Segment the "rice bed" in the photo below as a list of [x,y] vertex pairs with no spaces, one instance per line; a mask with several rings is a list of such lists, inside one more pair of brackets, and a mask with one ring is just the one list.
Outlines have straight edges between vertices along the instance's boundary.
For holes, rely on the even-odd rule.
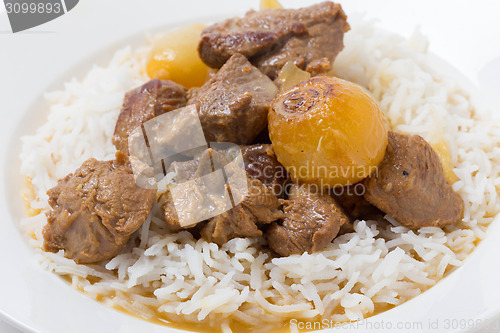
[[118,306],[146,319],[160,319],[173,322],[190,322],[229,332],[237,326],[267,331],[291,319],[348,321],[361,319],[406,301],[432,286],[470,254],[477,240],[484,238],[486,228],[500,209],[498,197],[500,186],[500,127],[476,109],[469,94],[454,81],[435,70],[427,52],[427,40],[417,33],[407,40],[379,29],[371,22],[350,19],[352,29],[345,37],[345,48],[335,62],[335,75],[360,84],[370,92],[388,117],[391,129],[422,136],[432,144],[447,143],[455,173],[459,179],[453,186],[466,203],[463,224],[445,228],[423,228],[415,232],[399,225],[388,216],[386,226],[372,221],[355,221],[355,232],[340,236],[322,252],[274,259],[264,247],[262,239],[233,239],[220,248],[216,244],[194,239],[190,233],[167,234],[162,220],[155,211],[121,254],[103,265],[78,265],[64,257],[64,253],[45,253],[40,248],[43,241],[41,231],[46,222],[44,211],[48,209],[47,190],[56,185],[57,180],[72,172],[91,156],[101,160],[113,159],[115,151],[111,138],[125,92],[147,81],[144,70],[147,47],[135,50],[128,48],[117,51],[107,67],[94,67],[82,81],[68,81],[63,90],[47,94],[50,110],[48,121],[34,135],[23,137],[22,174],[31,180],[34,196],[28,205],[41,213],[20,222],[26,231],[42,265],[57,274],[70,277],[73,285],[109,305]]

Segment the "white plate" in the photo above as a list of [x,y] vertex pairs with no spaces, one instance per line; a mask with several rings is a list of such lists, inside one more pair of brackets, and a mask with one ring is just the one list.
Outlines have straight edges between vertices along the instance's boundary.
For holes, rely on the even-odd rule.
[[[16,226],[24,211],[20,197],[21,179],[19,172],[20,136],[33,132],[45,119],[45,105],[40,95],[45,91],[61,87],[61,83],[74,76],[81,77],[93,63],[106,64],[114,50],[126,44],[138,45],[144,42],[144,33],[158,31],[187,23],[204,22],[243,13],[248,9],[258,7],[258,0],[167,1],[155,0],[130,1],[116,0],[82,0],[71,12],[53,21],[23,33],[11,34],[4,11],[0,11],[0,110],[1,114],[0,143],[1,163],[0,222],[0,255],[2,267],[0,277],[0,313],[13,324],[26,331],[47,333],[128,332],[174,332],[175,330],[146,322],[106,307],[76,291],[55,275],[41,269]],[[367,17],[380,18],[382,27],[408,36],[419,24],[423,33],[429,37],[432,51],[441,56],[461,71],[471,82],[480,87],[487,100],[500,110],[497,100],[500,75],[500,24],[497,19],[500,6],[495,0],[472,3],[468,1],[392,1],[346,0],[341,2],[348,15],[353,11],[367,11]],[[400,306],[362,322],[357,328],[361,331],[384,331],[406,325],[395,330],[440,332],[463,328],[459,320],[492,317],[500,314],[500,291],[498,287],[500,242],[500,220],[496,220],[487,237],[461,267],[428,291]],[[298,7],[312,2],[304,0],[281,0],[286,7]]]

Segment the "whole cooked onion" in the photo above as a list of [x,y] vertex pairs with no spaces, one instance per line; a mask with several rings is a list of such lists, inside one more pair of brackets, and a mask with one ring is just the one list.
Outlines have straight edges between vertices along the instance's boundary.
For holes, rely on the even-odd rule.
[[295,181],[317,184],[322,188],[341,186],[356,183],[371,174],[382,160],[387,144],[387,132],[385,116],[374,101],[356,84],[333,77],[321,76],[307,80],[279,94],[275,99],[268,117],[270,137],[278,159],[287,169]]

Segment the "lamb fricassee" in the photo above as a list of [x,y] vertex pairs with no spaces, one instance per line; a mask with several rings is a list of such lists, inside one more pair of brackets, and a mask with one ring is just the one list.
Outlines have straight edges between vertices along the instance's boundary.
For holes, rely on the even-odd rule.
[[[114,161],[86,160],[78,170],[62,179],[49,193],[51,210],[47,212],[48,222],[44,229],[44,250],[55,252],[63,248],[65,256],[79,263],[93,263],[112,258],[124,249],[132,234],[155,212],[160,212],[169,232],[190,231],[195,236],[220,245],[239,237],[262,237],[277,257],[321,251],[339,234],[351,231],[353,219],[383,220],[385,213],[407,228],[434,226],[441,227],[461,221],[464,203],[447,182],[439,157],[421,136],[388,131],[384,115],[375,102],[357,85],[327,75],[343,45],[343,36],[350,28],[339,4],[326,2],[301,9],[267,9],[212,25],[202,31],[198,46],[199,56],[206,65],[218,69],[201,87],[184,86],[160,76],[127,93],[115,127],[113,142],[118,152]],[[227,142],[239,147],[248,191],[242,193],[226,188],[233,198],[238,196],[242,199],[223,212],[189,225],[181,223],[178,209],[198,205],[196,193],[186,196],[191,202],[176,203],[168,186],[163,190],[142,188],[135,183],[129,140],[131,134],[149,120],[186,106],[195,106],[206,142]],[[163,167],[165,177],[172,174],[176,180],[187,181],[206,176],[206,170],[217,171],[214,165],[228,165],[231,161],[226,151],[208,148],[195,156],[187,154]],[[357,195],[347,195],[355,185],[367,190]],[[226,174],[229,184],[232,176]]]

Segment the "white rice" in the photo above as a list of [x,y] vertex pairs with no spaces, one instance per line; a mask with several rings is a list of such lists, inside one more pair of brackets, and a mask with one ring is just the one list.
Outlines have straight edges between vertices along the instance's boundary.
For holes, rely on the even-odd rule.
[[[500,188],[500,129],[487,114],[479,112],[471,100],[471,96],[454,80],[440,74],[427,53],[427,40],[417,33],[408,40],[380,30],[371,23],[350,20],[352,29],[345,37],[346,46],[336,61],[335,75],[358,83],[368,89],[387,115],[392,130],[419,134],[432,143],[447,142],[455,172],[459,179],[453,187],[465,201],[465,215],[462,225],[442,229],[428,228],[412,231],[400,226],[388,216],[388,226],[381,226],[372,221],[358,221],[354,223],[355,232],[340,236],[322,252],[273,259],[262,247],[263,239],[234,239],[220,248],[215,244],[193,239],[190,233],[166,234],[162,221],[153,215],[135,235],[137,247],[130,246],[121,254],[103,265],[78,265],[64,257],[62,253],[45,253],[39,249],[43,241],[41,231],[46,221],[44,213],[21,221],[27,233],[35,236],[31,241],[43,266],[57,274],[70,276],[74,286],[112,306],[118,306],[147,319],[160,317],[169,321],[199,323],[229,332],[235,322],[263,331],[294,318],[312,320],[330,319],[344,321],[366,318],[376,312],[404,302],[432,286],[453,268],[459,266],[475,247],[475,241],[484,238],[486,227],[500,210],[500,202],[497,198]],[[134,51],[128,48],[117,52],[106,68],[94,67],[82,81],[73,80],[65,85],[64,90],[46,95],[51,106],[49,119],[33,136],[23,137],[22,174],[30,178],[36,199],[29,203],[33,209],[48,209],[46,191],[57,183],[58,179],[79,167],[84,160],[93,157],[101,160],[112,159],[115,151],[111,138],[124,93],[148,80],[143,71],[147,48]]]

